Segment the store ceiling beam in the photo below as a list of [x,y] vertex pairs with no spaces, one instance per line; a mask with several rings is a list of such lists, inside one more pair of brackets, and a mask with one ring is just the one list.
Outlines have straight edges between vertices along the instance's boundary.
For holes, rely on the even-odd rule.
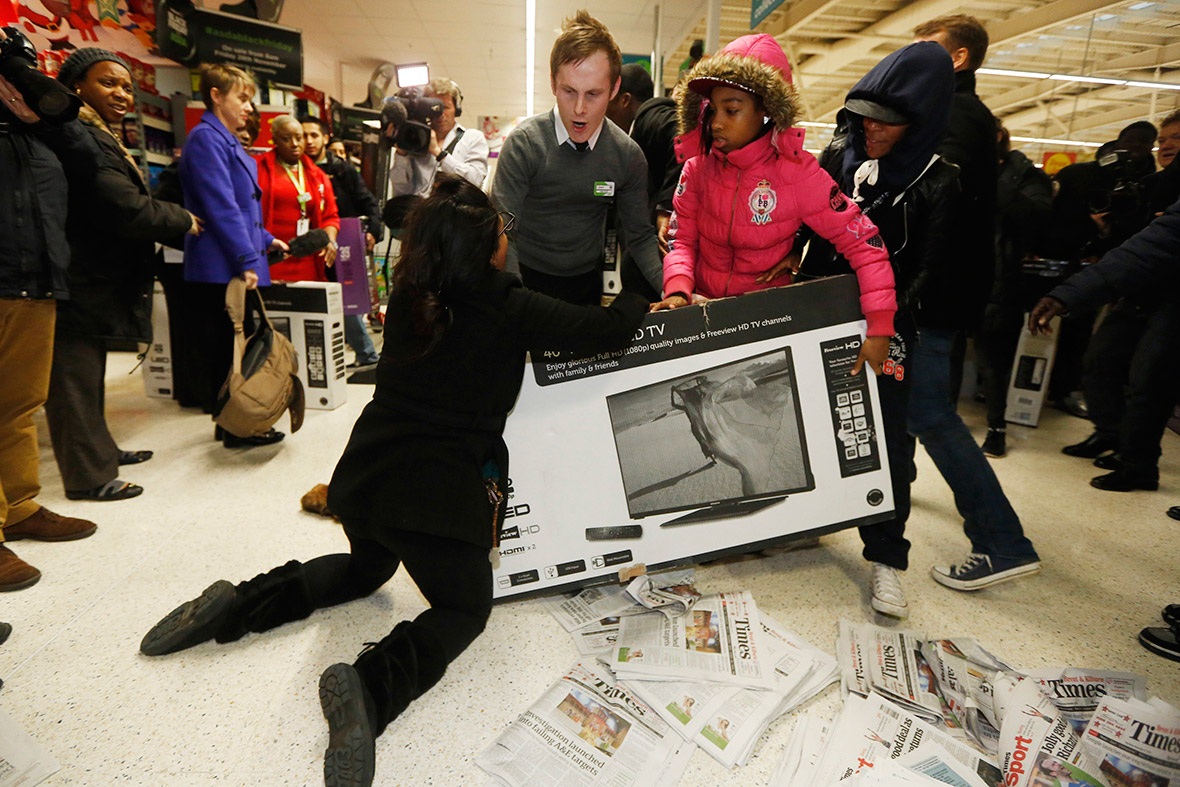
[[761,32],[768,34],[777,38],[782,38],[798,32],[801,27],[812,21],[834,6],[838,4],[839,0],[801,0],[801,2],[793,2],[779,20],[770,20]]
[[1113,58],[1103,63],[1103,70],[1138,69],[1149,69],[1157,67],[1166,67],[1180,62],[1180,43],[1173,43],[1134,54]]
[[[1116,124],[1120,127],[1109,136],[1113,139],[1121,128],[1131,122],[1139,120],[1152,120],[1148,113],[1147,108],[1142,104],[1137,103],[1096,114],[1077,118],[1071,130],[1073,134]],[[1160,117],[1164,116],[1161,112]]]
[[[1076,111],[1084,111],[1110,105],[1125,98],[1125,88],[1112,87],[1095,90],[1083,95],[1064,97],[1060,100],[1019,111],[1001,118],[1009,129],[1038,127],[1044,124],[1049,116],[1066,117]],[[1141,105],[1137,105],[1142,115],[1147,113]]]
[[[908,36],[917,25],[929,19],[953,12],[961,8],[961,0],[917,0],[859,31],[859,36],[882,36],[889,37]],[[800,67],[805,71],[827,73],[834,72],[859,61],[871,57],[877,45],[875,38],[846,38],[833,44],[827,53],[811,57],[801,63]]]
[[1121,0],[1056,0],[1029,11],[1018,11],[1005,20],[991,24],[988,28],[990,46],[1021,36],[1038,33],[1052,27],[1073,21],[1121,4]]

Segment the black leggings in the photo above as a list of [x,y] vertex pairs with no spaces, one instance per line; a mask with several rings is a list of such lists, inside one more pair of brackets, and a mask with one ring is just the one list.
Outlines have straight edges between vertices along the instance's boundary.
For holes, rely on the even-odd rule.
[[236,586],[239,601],[230,621],[217,634],[218,642],[234,641],[248,631],[261,632],[310,615],[312,611],[369,596],[391,578],[402,563],[431,607],[411,621],[401,621],[384,639],[363,651],[354,664],[374,702],[370,720],[377,735],[414,700],[440,680],[447,666],[484,630],[492,605],[492,572],[487,549],[459,541],[423,533],[384,529],[374,539],[359,536],[345,525],[352,552],[321,556],[304,564],[294,560]]

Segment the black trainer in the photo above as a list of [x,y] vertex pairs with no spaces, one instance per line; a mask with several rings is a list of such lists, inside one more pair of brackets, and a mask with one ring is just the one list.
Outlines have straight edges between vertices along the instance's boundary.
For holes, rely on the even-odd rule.
[[329,742],[324,759],[324,787],[369,787],[373,782],[375,771],[375,739],[369,713],[373,703],[358,671],[351,665],[337,662],[322,673],[319,684],[319,693],[323,714],[329,725]]
[[962,563],[945,566],[934,566],[931,570],[931,577],[941,585],[961,591],[974,591],[1007,581],[1036,573],[1041,570],[1041,562],[1035,559],[1020,560],[990,556],[980,553],[970,553]]
[[1171,628],[1180,628],[1180,604],[1172,604],[1165,607],[1161,612],[1161,616],[1164,622]]
[[1082,442],[1061,448],[1062,453],[1071,456],[1082,458],[1094,459],[1103,454],[1118,449],[1118,444],[1117,440],[1101,437],[1097,433],[1093,433]]
[[12,632],[12,628],[11,624],[4,622],[0,622],[0,644],[6,641]]
[[227,615],[233,608],[237,595],[234,585],[226,580],[219,580],[208,587],[200,596],[179,606],[157,623],[143,638],[140,649],[144,655],[153,656],[164,655],[188,648],[212,639],[224,623]]
[[1138,636],[1138,640],[1143,647],[1158,655],[1171,660],[1180,662],[1180,638],[1174,628],[1149,627],[1142,629]]
[[1180,506],[1173,506],[1168,509],[1166,513],[1169,518],[1176,520],[1180,520]]
[[983,453],[987,456],[997,458],[1003,458],[1006,454],[1006,430],[989,428],[986,436],[981,446]]

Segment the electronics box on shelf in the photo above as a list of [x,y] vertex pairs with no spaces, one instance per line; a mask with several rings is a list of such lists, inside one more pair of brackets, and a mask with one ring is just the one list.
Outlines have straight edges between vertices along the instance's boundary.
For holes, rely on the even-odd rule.
[[344,404],[347,398],[343,298],[340,284],[333,282],[289,282],[261,289],[268,315],[276,329],[292,340],[299,357],[299,377],[305,388],[307,408],[330,410]]

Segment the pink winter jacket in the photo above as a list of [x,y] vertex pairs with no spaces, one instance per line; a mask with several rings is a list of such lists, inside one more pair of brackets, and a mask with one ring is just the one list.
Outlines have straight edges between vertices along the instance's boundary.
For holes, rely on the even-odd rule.
[[[756,283],[754,278],[781,262],[791,250],[801,222],[831,242],[850,262],[859,282],[861,307],[867,322],[867,336],[892,336],[896,306],[894,279],[889,257],[875,225],[841,191],[812,155],[802,149],[804,132],[799,128],[776,129],[728,155],[716,150],[687,159],[674,198],[674,211],[669,231],[671,249],[664,259],[664,293],[700,294],[712,298],[736,295],[791,283],[789,272],[769,283]],[[678,153],[699,151],[699,132],[695,131],[677,140]]]

